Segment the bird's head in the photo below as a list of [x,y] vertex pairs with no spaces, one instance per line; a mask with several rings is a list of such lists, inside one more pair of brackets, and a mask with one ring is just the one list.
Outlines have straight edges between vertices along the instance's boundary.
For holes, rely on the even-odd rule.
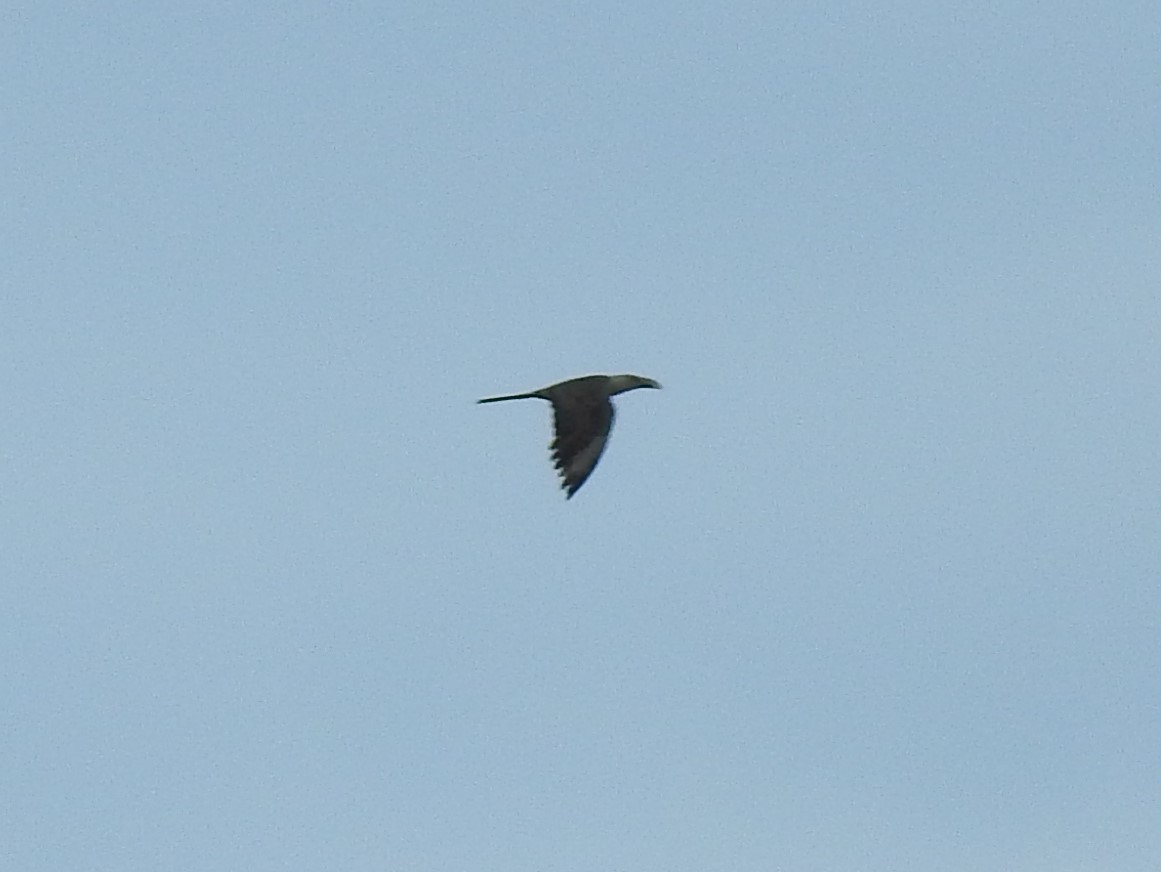
[[653,379],[630,374],[610,376],[609,391],[610,396],[639,388],[661,389],[661,385]]

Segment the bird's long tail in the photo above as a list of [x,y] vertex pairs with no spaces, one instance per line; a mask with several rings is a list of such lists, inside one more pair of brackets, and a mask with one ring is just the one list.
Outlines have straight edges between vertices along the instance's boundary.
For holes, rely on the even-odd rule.
[[519,394],[493,397],[477,400],[478,404],[490,403],[511,400],[530,398],[537,398],[540,396],[538,392],[531,392]]

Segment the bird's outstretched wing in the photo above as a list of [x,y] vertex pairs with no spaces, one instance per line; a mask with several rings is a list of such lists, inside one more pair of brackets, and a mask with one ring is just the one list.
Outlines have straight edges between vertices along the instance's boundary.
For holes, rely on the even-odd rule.
[[575,396],[560,396],[552,398],[555,437],[550,447],[553,461],[562,479],[561,485],[569,498],[581,487],[594,470],[606,444],[614,419],[614,409],[608,398],[602,394],[586,392]]

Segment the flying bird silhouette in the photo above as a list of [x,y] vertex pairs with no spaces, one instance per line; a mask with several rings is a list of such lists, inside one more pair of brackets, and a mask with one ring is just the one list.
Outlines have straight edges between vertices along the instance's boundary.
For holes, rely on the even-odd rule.
[[517,399],[536,398],[548,400],[553,406],[555,437],[550,447],[553,463],[561,478],[561,487],[567,491],[566,498],[571,498],[593,472],[608,440],[615,413],[610,398],[615,395],[639,388],[660,389],[660,384],[652,379],[634,375],[594,375],[571,379],[532,392],[481,399],[477,403],[490,403]]

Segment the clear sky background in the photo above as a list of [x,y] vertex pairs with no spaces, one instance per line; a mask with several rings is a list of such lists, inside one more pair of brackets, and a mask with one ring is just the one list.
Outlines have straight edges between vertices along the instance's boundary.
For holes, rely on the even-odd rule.
[[[901,870],[1154,871],[1161,865],[1161,9],[1156,2],[956,3],[114,3],[8,3],[0,16],[0,233],[0,867],[15,870],[464,870],[490,872]],[[548,404],[474,405],[474,400],[591,373],[628,371],[659,379],[666,389],[624,395],[607,455],[586,487],[566,503],[548,462]]]

